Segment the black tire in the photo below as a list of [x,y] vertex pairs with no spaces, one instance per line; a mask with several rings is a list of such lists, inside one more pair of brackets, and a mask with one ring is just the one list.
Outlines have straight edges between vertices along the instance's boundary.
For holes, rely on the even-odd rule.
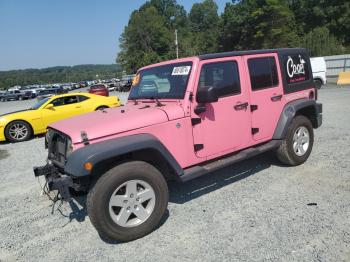
[[[283,140],[281,145],[277,148],[276,153],[278,160],[284,164],[295,166],[299,165],[305,162],[308,158],[312,150],[314,139],[313,127],[309,119],[305,116],[299,115],[294,118],[289,128],[285,139]],[[296,154],[293,148],[293,137],[298,128],[305,127],[309,134],[309,145],[307,149],[304,154],[300,156]]]
[[103,110],[109,108],[108,106],[101,106],[97,108],[96,107],[95,111],[99,110]]
[[[10,122],[6,127],[5,130],[5,134],[6,140],[13,143],[25,141],[32,137],[32,129],[30,125],[27,122],[19,120],[15,120],[17,121]],[[22,136],[24,137],[18,138],[14,137],[11,132],[11,128],[14,128],[16,124],[24,127],[26,131],[26,135]]]
[[[166,181],[158,169],[148,163],[140,161],[133,161],[121,164],[109,170],[101,177],[97,181],[93,187],[89,192],[87,198],[87,210],[92,223],[100,235],[108,239],[123,242],[134,240],[142,237],[148,234],[158,226],[166,210],[168,202],[168,189]],[[153,211],[147,219],[142,223],[136,226],[130,227],[123,227],[114,222],[109,211],[109,201],[114,191],[124,183],[131,180],[140,180],[144,181],[150,185],[154,191],[155,195],[155,203]]]
[[322,81],[318,79],[314,79],[314,82],[317,89],[321,89],[322,85],[323,85]]

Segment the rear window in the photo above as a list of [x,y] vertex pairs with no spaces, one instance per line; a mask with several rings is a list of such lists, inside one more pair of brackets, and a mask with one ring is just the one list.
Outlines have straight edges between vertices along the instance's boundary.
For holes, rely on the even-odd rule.
[[276,62],[274,57],[263,57],[259,58],[253,58],[248,60],[248,64],[251,83],[251,87],[253,91],[273,87],[278,85],[278,78]]

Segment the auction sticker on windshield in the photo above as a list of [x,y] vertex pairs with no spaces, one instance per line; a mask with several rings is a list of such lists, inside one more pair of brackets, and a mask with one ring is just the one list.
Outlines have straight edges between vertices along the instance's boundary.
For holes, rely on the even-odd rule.
[[191,67],[192,66],[181,66],[177,67],[174,67],[172,73],[172,75],[188,75],[190,71]]

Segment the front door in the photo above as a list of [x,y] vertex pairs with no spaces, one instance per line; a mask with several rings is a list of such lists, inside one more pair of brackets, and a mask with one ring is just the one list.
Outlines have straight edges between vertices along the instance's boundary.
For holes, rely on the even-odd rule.
[[276,53],[272,53],[270,54],[253,55],[245,56],[244,57],[245,64],[249,75],[248,79],[249,87],[252,118],[251,117],[252,125],[252,134],[255,141],[263,142],[271,139],[275,129],[284,105],[283,90],[283,86],[281,78],[279,62],[278,57]]
[[43,122],[46,127],[50,124],[70,117],[78,115],[82,113],[83,113],[83,109],[77,97],[78,96],[73,95],[71,96],[66,96],[57,98],[53,100],[52,100],[50,104],[53,104],[53,107],[49,109],[44,108],[42,111],[42,116]]
[[212,87],[218,90],[219,98],[217,102],[209,103],[205,105],[205,112],[199,113],[192,112],[194,143],[195,152],[198,157],[205,157],[212,158],[216,155],[225,154],[246,146],[250,138],[250,130],[251,126],[250,113],[248,103],[248,93],[243,81],[239,81],[244,78],[244,73],[242,69],[243,61],[241,57],[236,58],[227,58],[218,60],[202,61],[199,66],[200,74],[197,84],[197,88],[207,88]]

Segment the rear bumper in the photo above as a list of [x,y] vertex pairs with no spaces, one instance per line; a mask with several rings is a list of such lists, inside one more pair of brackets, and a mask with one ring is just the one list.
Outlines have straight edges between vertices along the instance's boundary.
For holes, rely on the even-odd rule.
[[67,201],[71,200],[70,190],[68,189],[73,188],[73,181],[71,177],[61,174],[55,166],[51,164],[46,164],[48,165],[38,167],[34,167],[34,173],[35,177],[44,176],[46,180],[48,187],[49,192],[52,191],[57,190],[62,200]]

